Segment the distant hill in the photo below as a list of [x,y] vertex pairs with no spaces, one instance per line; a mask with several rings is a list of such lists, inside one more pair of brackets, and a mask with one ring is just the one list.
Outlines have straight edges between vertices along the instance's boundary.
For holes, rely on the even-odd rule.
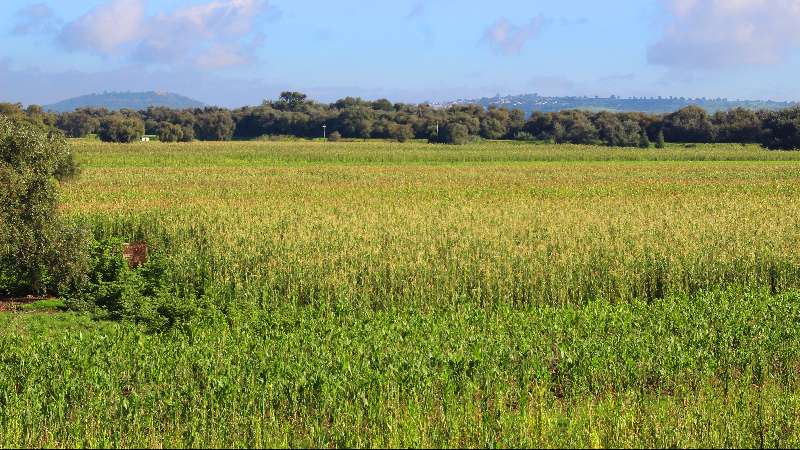
[[780,102],[768,100],[732,100],[719,98],[713,99],[704,98],[662,97],[641,98],[601,97],[549,97],[536,94],[524,94],[526,95],[504,96],[467,100],[462,99],[438,104],[435,106],[445,107],[453,105],[478,104],[487,107],[493,105],[512,109],[519,108],[529,114],[534,111],[553,112],[570,109],[578,109],[598,111],[602,110],[624,112],[668,113],[690,105],[698,105],[711,113],[721,110],[727,110],[739,107],[750,109],[781,109],[797,105],[797,102]]
[[143,110],[150,106],[157,106],[181,109],[203,107],[203,103],[174,93],[156,92],[107,92],[100,94],[91,94],[73,98],[45,106],[44,109],[59,112],[65,112],[84,107],[105,108],[112,110],[126,109]]

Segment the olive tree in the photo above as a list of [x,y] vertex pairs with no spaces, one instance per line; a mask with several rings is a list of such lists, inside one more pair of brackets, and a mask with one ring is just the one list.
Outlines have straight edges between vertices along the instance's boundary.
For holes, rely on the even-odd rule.
[[25,121],[14,120],[0,116],[0,294],[39,294],[54,292],[78,282],[84,275],[88,263],[85,254],[85,237],[80,230],[66,225],[58,216],[57,204],[59,183],[74,177],[78,171],[65,138],[60,132]]

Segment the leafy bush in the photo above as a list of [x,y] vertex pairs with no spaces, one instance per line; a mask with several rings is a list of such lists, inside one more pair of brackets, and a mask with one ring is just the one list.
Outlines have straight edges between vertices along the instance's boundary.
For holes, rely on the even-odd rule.
[[69,285],[80,284],[86,269],[85,236],[81,230],[64,224],[59,218],[57,212],[57,191],[59,182],[77,176],[78,170],[64,136],[59,132],[29,123],[0,117],[0,293],[17,295],[55,293]]
[[180,292],[175,287],[174,279],[166,260],[157,254],[150,257],[147,262],[136,268],[130,268],[127,261],[122,257],[123,242],[118,239],[107,239],[102,241],[94,240],[90,243],[88,276],[86,282],[77,288],[64,293],[65,302],[68,308],[80,311],[89,311],[102,319],[129,321],[146,325],[153,332],[186,325],[199,312],[197,293],[192,290],[184,290]]
[[329,133],[327,137],[327,140],[331,142],[335,142],[340,141],[342,137],[340,133],[338,131],[334,131],[330,133]]

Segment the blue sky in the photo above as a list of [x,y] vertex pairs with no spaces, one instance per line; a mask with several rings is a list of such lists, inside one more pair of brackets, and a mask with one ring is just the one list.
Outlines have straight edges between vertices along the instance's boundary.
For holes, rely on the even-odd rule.
[[349,95],[412,102],[535,92],[545,95],[588,95],[720,97],[800,100],[800,25],[800,0],[609,0],[602,2],[583,0],[495,0],[491,2],[472,0],[166,0],[3,0],[0,5],[0,101],[45,104],[85,93],[118,90],[159,90],[176,92],[212,104],[228,106],[255,104],[284,90],[300,90],[321,101],[330,101]]

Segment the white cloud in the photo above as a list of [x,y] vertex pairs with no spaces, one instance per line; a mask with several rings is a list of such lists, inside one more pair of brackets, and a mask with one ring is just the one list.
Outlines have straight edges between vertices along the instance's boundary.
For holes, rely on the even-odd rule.
[[95,8],[74,21],[67,24],[62,30],[59,36],[59,40],[66,48],[74,50],[84,50],[105,55],[110,55],[124,45],[142,37],[145,14],[145,0],[113,0]]
[[496,51],[506,54],[517,54],[521,52],[527,42],[539,36],[543,27],[549,22],[541,15],[530,20],[527,24],[519,26],[512,24],[507,18],[501,18],[491,26],[487,28],[484,34],[484,41],[494,47]]
[[59,37],[59,41],[68,48],[106,56],[118,56],[145,62],[153,62],[169,65],[196,63],[207,68],[220,68],[248,63],[252,58],[254,37],[258,37],[257,22],[260,16],[270,10],[266,0],[216,0],[150,16],[145,15],[147,0],[110,0],[65,26]]
[[800,0],[662,0],[670,18],[659,41],[648,49],[648,61],[653,64],[681,68],[703,68],[708,69],[746,65],[769,65],[784,62],[793,48],[800,46]]

